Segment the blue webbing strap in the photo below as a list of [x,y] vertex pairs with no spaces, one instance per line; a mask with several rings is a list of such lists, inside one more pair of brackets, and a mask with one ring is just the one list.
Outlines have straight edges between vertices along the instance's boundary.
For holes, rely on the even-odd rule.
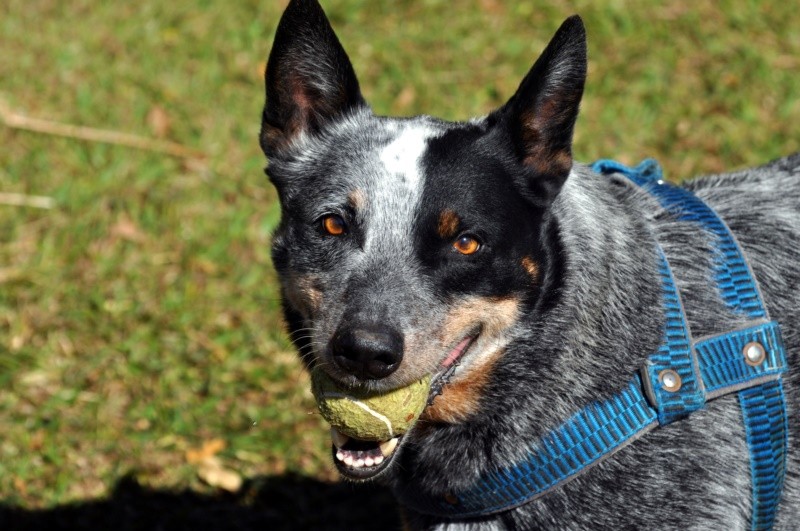
[[643,394],[640,376],[636,376],[624,390],[608,400],[593,403],[576,414],[544,437],[531,449],[527,457],[513,466],[488,472],[470,489],[451,493],[441,498],[429,497],[415,489],[399,493],[401,503],[423,513],[449,517],[467,518],[495,513],[526,503],[575,476],[658,425],[657,414]]
[[751,456],[751,470],[753,486],[753,514],[750,527],[755,530],[767,530],[772,528],[779,506],[785,473],[785,457],[788,431],[787,420],[785,413],[785,401],[781,380],[775,380],[756,387],[740,391],[739,395]]
[[[691,342],[690,332],[678,291],[667,260],[659,246],[659,271],[662,285],[665,328],[664,338],[657,351],[648,358],[642,369],[645,394],[658,411],[659,424],[664,425],[680,419],[701,408],[705,404],[704,386]],[[678,390],[662,384],[662,376],[670,372],[678,375],[680,383]]]
[[697,223],[716,237],[714,256],[715,278],[727,305],[736,312],[754,318],[768,318],[767,310],[761,298],[755,278],[750,271],[743,254],[730,230],[711,208],[690,191],[663,181],[660,167],[654,159],[647,159],[634,168],[628,168],[615,161],[600,160],[594,163],[592,167],[598,174],[621,173],[653,195],[667,210],[677,215],[678,219]]
[[[757,283],[734,236],[721,218],[707,205],[690,191],[664,182],[657,162],[648,158],[635,168],[629,168],[614,161],[602,160],[595,163],[592,168],[599,173],[621,173],[653,195],[662,205],[681,220],[695,222],[716,237],[713,259],[715,278],[726,305],[736,313],[755,319],[768,319],[768,313],[760,294]],[[752,507],[751,530],[772,529],[780,500],[785,474],[785,458],[788,442],[788,429],[785,400],[780,381],[772,381],[740,391],[739,396],[751,459]],[[771,339],[780,341],[778,324],[773,323]],[[785,370],[785,363],[778,375]]]
[[[692,342],[679,296],[667,262],[659,248],[659,266],[665,309],[664,341],[658,351],[648,358],[641,376],[637,374],[621,392],[606,400],[594,402],[575,414],[532,446],[526,458],[511,466],[488,472],[470,488],[433,498],[415,489],[397,493],[402,503],[422,513],[455,518],[467,518],[500,512],[528,502],[587,470],[655,427],[677,420],[702,407],[706,400],[738,391],[744,414],[753,478],[753,529],[768,529],[773,521],[783,483],[787,427],[780,376],[786,369],[786,356],[777,323],[759,319],[743,328]],[[746,263],[723,223],[701,202],[697,200],[708,212],[685,213],[673,203],[676,193],[668,199],[655,194],[679,215],[700,222],[721,239],[719,254],[715,261],[720,287],[728,304],[741,303],[751,317],[766,317],[757,288],[751,280]],[[651,159],[632,169],[612,161],[600,161],[593,168],[600,173],[622,173],[641,186],[662,188],[660,167]],[[764,360],[757,364],[747,363],[744,356],[746,347],[755,342],[764,348]],[[662,378],[665,371],[674,371],[680,380],[679,388],[667,392]]]
[[[778,324],[773,321],[758,325],[704,338],[696,342],[694,347],[697,354],[706,391],[706,399],[710,400],[751,386],[762,381],[774,380],[786,371],[787,366],[783,344]],[[730,356],[731,352],[742,353],[746,346],[752,343],[757,343],[765,347],[765,360],[757,366],[749,365],[743,356]]]

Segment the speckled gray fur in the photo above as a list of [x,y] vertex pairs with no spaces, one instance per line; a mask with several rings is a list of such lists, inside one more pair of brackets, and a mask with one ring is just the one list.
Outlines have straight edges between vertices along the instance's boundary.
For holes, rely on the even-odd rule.
[[[502,409],[485,419],[485,426],[462,426],[474,450],[424,460],[428,463],[443,462],[442,469],[475,471],[491,462],[498,465],[515,458],[515,449],[523,446],[523,438],[533,437],[588,402],[621,387],[641,360],[656,345],[660,305],[657,301],[652,238],[656,237],[671,261],[694,337],[728,330],[741,321],[723,306],[710,275],[707,238],[695,227],[675,220],[642,191],[629,187],[623,177],[608,179],[577,165],[552,211],[560,226],[568,258],[563,303],[547,323],[530,323],[531,334],[510,347],[503,361],[502,385],[496,389],[497,403],[518,413],[507,416]],[[718,399],[686,420],[655,430],[590,471],[539,499],[510,512],[478,522],[445,523],[429,517],[411,517],[420,529],[677,529],[722,530],[747,529],[750,516],[750,470],[740,409],[735,396]],[[799,406],[800,398],[800,308],[800,158],[798,154],[765,166],[733,174],[698,178],[686,184],[728,223],[747,254],[772,316],[781,324],[791,370],[785,382],[790,430],[786,483],[775,529],[796,529],[800,520]],[[424,484],[440,470],[414,473],[413,482]],[[428,440],[424,447],[434,454],[438,443]],[[444,490],[459,485],[454,477]],[[504,425],[505,418],[514,418],[514,425]],[[552,358],[564,361],[549,367]],[[465,472],[464,484],[473,480]]]

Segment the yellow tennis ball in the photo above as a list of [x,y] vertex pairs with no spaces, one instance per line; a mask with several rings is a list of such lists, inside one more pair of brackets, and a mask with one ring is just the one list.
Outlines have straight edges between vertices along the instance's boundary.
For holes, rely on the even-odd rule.
[[343,388],[318,367],[311,371],[312,391],[316,399],[319,410],[329,424],[343,434],[361,440],[386,441],[406,432],[420,415],[427,403],[430,386],[430,376],[426,377],[408,386],[390,391],[384,394],[371,394]]

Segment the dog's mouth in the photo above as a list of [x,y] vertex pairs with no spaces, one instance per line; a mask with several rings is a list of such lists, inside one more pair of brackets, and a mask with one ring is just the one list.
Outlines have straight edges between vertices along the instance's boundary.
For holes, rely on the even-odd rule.
[[452,349],[441,363],[439,371],[432,380],[430,393],[428,399],[428,407],[432,404],[436,397],[442,394],[445,385],[447,384],[454,374],[461,361],[476,341],[480,333],[479,327],[468,334]]
[[395,457],[399,443],[403,436],[398,436],[386,441],[368,441],[352,438],[340,433],[335,428],[331,428],[332,446],[332,452],[335,464],[340,473],[347,478],[355,480],[364,480],[373,478],[388,468]]
[[[372,441],[356,439],[343,434],[334,428],[331,428],[332,454],[335,465],[342,476],[352,480],[368,480],[376,477],[390,467],[402,445],[405,435],[400,435],[385,441]],[[440,365],[440,369],[432,381],[427,405],[432,404],[436,397],[442,393],[443,388],[452,376],[459,363],[478,337],[480,330],[476,330],[466,336],[453,348],[449,352]]]

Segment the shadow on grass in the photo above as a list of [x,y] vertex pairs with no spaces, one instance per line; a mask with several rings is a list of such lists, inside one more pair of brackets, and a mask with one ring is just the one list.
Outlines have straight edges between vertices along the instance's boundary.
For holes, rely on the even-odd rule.
[[326,483],[310,478],[291,474],[283,476],[259,478],[248,482],[238,494],[204,495],[189,491],[179,492],[147,489],[131,478],[121,479],[110,498],[61,506],[45,510],[30,510],[0,505],[0,530],[107,530],[114,531],[137,530],[264,530],[399,530],[401,526],[397,508],[390,493],[385,489],[372,485],[360,487],[339,483]]

